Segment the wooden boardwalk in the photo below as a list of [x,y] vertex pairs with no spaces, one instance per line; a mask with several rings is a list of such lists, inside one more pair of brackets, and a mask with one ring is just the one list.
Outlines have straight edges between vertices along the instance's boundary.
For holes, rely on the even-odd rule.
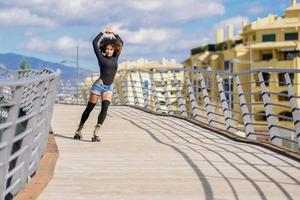
[[54,177],[40,196],[39,200],[214,200],[251,200],[300,199],[300,163],[258,146],[235,142],[229,139],[179,119],[152,115],[129,107],[110,107],[108,116],[101,130],[102,143],[94,143],[90,142],[94,125],[99,111],[98,107],[93,111],[84,130],[84,141],[76,141],[72,138],[84,106],[55,105],[52,124],[60,154],[56,167]]

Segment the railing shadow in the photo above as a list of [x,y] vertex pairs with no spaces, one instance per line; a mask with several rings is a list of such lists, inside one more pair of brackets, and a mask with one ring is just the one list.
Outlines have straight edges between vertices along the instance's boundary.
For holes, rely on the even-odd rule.
[[[201,170],[201,166],[191,157],[190,152],[195,153],[205,160],[215,171],[218,177],[224,179],[231,191],[235,199],[241,199],[238,195],[237,189],[234,185],[235,179],[243,180],[247,180],[248,184],[254,189],[259,196],[259,198],[264,200],[268,198],[261,186],[262,183],[271,183],[280,193],[286,199],[293,199],[283,184],[295,185],[299,185],[300,182],[290,173],[291,169],[299,171],[299,167],[291,161],[287,162],[277,155],[266,149],[246,144],[241,144],[219,135],[196,126],[188,122],[170,117],[161,117],[157,116],[151,117],[151,115],[138,110],[133,109],[125,110],[120,107],[116,113],[115,110],[113,114],[129,122],[135,126],[143,130],[147,133],[157,142],[173,149],[180,154],[193,170],[197,176],[205,192],[205,199],[214,199],[214,189],[208,179],[211,175],[207,175]],[[237,173],[239,178],[228,176],[222,167],[218,167],[217,163],[221,163],[230,167],[233,172]],[[274,174],[270,174],[269,171],[276,172],[276,176],[284,177],[284,180],[274,178]],[[214,155],[219,161],[217,162],[213,159],[206,152]],[[245,166],[248,168],[249,172],[244,170]],[[259,177],[252,177],[253,173]],[[268,171],[263,169],[268,167]],[[276,165],[272,164],[273,161]]]
[[[74,142],[74,140],[73,136],[68,136],[60,134],[54,134],[55,137],[64,138],[64,139],[73,140]],[[81,142],[79,141],[86,142],[93,142],[91,140],[83,139],[79,140],[75,140],[77,141]],[[68,134],[66,135],[70,135],[72,134]]]

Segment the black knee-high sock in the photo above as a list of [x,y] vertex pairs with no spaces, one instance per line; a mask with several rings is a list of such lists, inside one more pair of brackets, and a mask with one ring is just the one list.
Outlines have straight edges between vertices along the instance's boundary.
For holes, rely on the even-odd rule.
[[81,117],[81,119],[80,124],[83,125],[86,121],[88,118],[90,113],[93,109],[96,104],[94,103],[88,102],[88,106],[87,104],[86,108],[83,113]]
[[106,117],[107,112],[110,102],[111,101],[105,100],[102,101],[101,111],[99,115],[98,116],[98,121],[97,125],[98,124],[102,125]]

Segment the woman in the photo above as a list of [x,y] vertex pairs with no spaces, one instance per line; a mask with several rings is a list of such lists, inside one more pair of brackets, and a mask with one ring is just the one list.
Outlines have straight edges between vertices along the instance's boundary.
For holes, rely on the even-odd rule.
[[[93,109],[96,104],[99,97],[102,101],[100,114],[98,116],[98,120],[93,133],[92,141],[96,142],[100,142],[99,132],[100,128],[104,121],[106,117],[107,111],[112,98],[112,85],[116,72],[118,68],[118,60],[123,44],[123,42],[119,35],[113,32],[111,28],[106,28],[98,34],[93,41],[93,45],[94,51],[96,55],[100,69],[100,75],[99,79],[94,82],[91,88],[89,101],[81,117],[81,120],[78,128],[74,135],[74,139],[81,139],[82,137],[81,132],[84,124],[88,118],[90,113]],[[104,37],[101,41],[98,47],[98,43],[104,33],[115,35],[113,38]]]

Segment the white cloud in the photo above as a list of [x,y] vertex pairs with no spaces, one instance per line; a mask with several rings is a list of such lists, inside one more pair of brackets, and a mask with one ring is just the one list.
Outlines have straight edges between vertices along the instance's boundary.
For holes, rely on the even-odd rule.
[[[95,58],[91,43],[85,40],[91,40],[91,32],[99,30],[105,26],[112,26],[122,37],[125,43],[124,49],[121,57],[127,57],[154,56],[161,57],[171,53],[178,54],[183,52],[188,53],[191,48],[208,42],[211,38],[206,34],[214,30],[205,31],[207,33],[191,36],[194,34],[182,29],[181,25],[187,23],[209,19],[211,17],[225,14],[225,6],[222,4],[223,0],[134,0],[127,1],[119,0],[55,0],[48,1],[42,0],[30,0],[26,1],[22,0],[4,1],[0,1],[0,7],[4,10],[14,9],[26,11],[31,20],[26,20],[26,23],[32,22],[32,24],[49,27],[56,27],[57,32],[55,34],[49,33],[40,37],[41,29],[31,30],[25,34],[29,39],[21,48],[35,52],[44,52],[45,54],[63,56],[76,54],[76,46],[80,45],[80,56],[85,56],[91,58]],[[61,37],[51,40],[42,38],[61,34]],[[70,32],[74,30],[79,32],[73,35],[73,37],[67,36],[66,31]],[[74,35],[86,37],[82,40],[76,40]],[[20,25],[12,20],[6,24],[16,25]],[[186,24],[185,28],[189,30],[190,24]],[[18,19],[24,19],[20,15]],[[81,26],[83,25],[93,25],[91,26]]]
[[118,31],[120,33],[127,43],[132,44],[141,44],[141,45],[145,44],[154,45],[158,45],[163,43],[167,43],[178,36],[179,34],[179,30],[177,29],[158,29],[150,28],[148,29],[140,29],[137,31],[122,30],[122,29]]
[[137,10],[146,11],[154,11],[161,8],[164,5],[165,1],[161,0],[162,1],[152,0],[154,1],[144,0],[138,0],[140,1],[133,0],[135,1],[130,1],[129,4],[134,8]]
[[47,18],[41,17],[37,15],[32,13],[29,10],[25,9],[15,8],[11,8],[9,9],[4,9],[0,10],[0,25],[10,26],[44,26],[49,27],[51,28],[55,26],[55,22]]
[[209,0],[211,1],[205,0],[200,1],[198,0],[178,0],[174,1],[164,0],[154,0],[150,1],[144,0],[135,0],[128,2],[129,6],[133,7],[138,11],[152,11],[148,14],[152,14],[154,16],[159,13],[162,18],[167,17],[173,20],[187,20],[203,18],[207,18],[216,15],[220,15],[224,14],[225,10],[224,6],[216,0]]
[[86,41],[78,40],[76,40],[68,36],[62,36],[54,41],[48,40],[42,40],[41,38],[37,37],[32,38],[26,43],[20,46],[21,49],[25,49],[37,52],[41,52],[58,55],[74,55],[76,50],[76,46],[79,46],[82,55],[88,55],[90,52],[91,47],[91,43]]
[[0,6],[16,9],[26,9],[37,16],[43,16],[44,20],[48,19],[55,20],[56,23],[61,24],[93,24],[104,24],[112,22],[118,22],[123,24],[127,24],[131,26],[139,26],[151,23],[157,27],[162,24],[175,24],[181,22],[181,23],[192,20],[208,18],[212,16],[221,15],[225,13],[225,8],[220,2],[220,0],[178,0],[174,1],[164,0],[133,0],[129,1],[117,0],[112,1],[104,0],[53,0],[49,1],[35,0],[30,0],[26,1],[20,0],[16,0],[12,2],[1,2]]
[[30,50],[35,50],[44,52],[48,51],[51,45],[52,44],[48,41],[43,41],[39,38],[33,38],[26,44],[21,46],[21,48],[27,49]]

